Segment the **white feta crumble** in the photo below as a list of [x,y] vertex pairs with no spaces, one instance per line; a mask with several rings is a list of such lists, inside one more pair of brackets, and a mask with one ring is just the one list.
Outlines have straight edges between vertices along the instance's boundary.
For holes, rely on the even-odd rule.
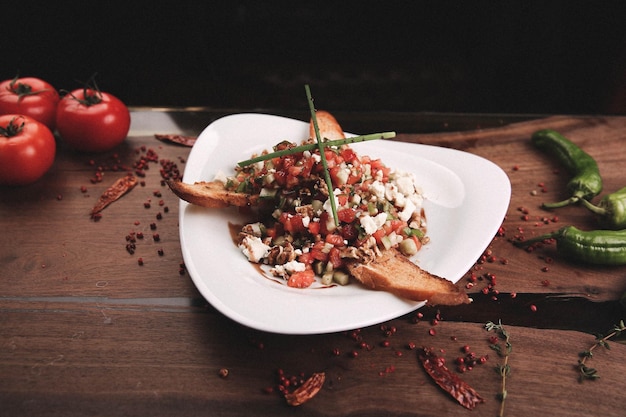
[[368,215],[362,216],[358,219],[361,225],[367,234],[371,235],[377,231],[381,227],[384,225],[387,219],[387,213],[380,213],[374,217]]
[[385,198],[385,185],[380,181],[376,180],[371,183],[368,189],[369,192],[374,195],[379,199],[381,199],[381,200]]
[[250,235],[248,235],[243,238],[241,242],[238,246],[250,262],[259,263],[262,259],[266,257],[269,252],[271,248],[267,245],[258,237]]
[[338,207],[337,195],[341,194],[343,192],[338,188],[334,190],[333,195],[328,198],[323,204],[323,209],[327,212],[331,214],[332,214],[332,207],[330,198],[334,198],[335,200],[335,206]]
[[306,264],[294,260],[281,265],[277,265],[272,268],[271,272],[275,275],[280,276],[284,276],[288,274],[291,274],[295,272],[303,272],[306,268]]
[[415,185],[415,178],[413,174],[401,171],[396,171],[394,177],[394,182],[397,186],[400,193],[404,194],[405,196],[409,196],[418,192]]
[[409,221],[417,209],[416,205],[415,205],[411,199],[407,199],[406,198],[405,203],[403,210],[398,213],[398,216],[400,220],[407,222]]

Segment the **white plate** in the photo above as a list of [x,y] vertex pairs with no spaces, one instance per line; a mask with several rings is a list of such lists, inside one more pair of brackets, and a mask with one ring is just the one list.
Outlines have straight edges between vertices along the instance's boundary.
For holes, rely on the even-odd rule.
[[[365,289],[358,283],[324,288],[294,289],[263,276],[255,266],[249,262],[233,242],[228,223],[241,224],[244,220],[235,209],[205,209],[180,201],[180,236],[185,265],[200,293],[219,311],[243,325],[265,331],[289,334],[311,334],[343,331],[380,323],[408,313],[420,307],[424,303],[405,300],[388,293]],[[425,210],[430,241],[415,257],[415,261],[425,270],[456,282],[469,270],[496,234],[508,207],[511,188],[507,175],[492,162],[472,154],[440,147],[379,140],[352,145],[358,154],[380,158],[388,167],[414,172],[426,198]],[[183,180],[188,183],[213,179],[218,170],[230,175],[236,163],[273,146],[282,140],[299,142],[308,136],[308,123],[283,117],[251,113],[226,116],[209,125],[200,135],[188,158]]]

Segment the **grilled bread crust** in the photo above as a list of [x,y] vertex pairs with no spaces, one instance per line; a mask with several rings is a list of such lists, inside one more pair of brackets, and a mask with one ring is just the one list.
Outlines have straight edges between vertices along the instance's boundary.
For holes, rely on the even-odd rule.
[[470,300],[464,290],[450,281],[423,270],[395,249],[384,250],[381,255],[366,263],[355,262],[348,264],[348,269],[351,275],[368,288],[389,292],[401,297],[415,301],[426,301],[431,305],[456,305],[469,303]]
[[217,208],[224,208],[229,206],[244,207],[257,205],[259,200],[259,196],[226,190],[223,182],[218,181],[204,182],[197,182],[193,184],[189,184],[178,181],[169,180],[167,183],[169,187],[179,198],[192,204],[204,207]]

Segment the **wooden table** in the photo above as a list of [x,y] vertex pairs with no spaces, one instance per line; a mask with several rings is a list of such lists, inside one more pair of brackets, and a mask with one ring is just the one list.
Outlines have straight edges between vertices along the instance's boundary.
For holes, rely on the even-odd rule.
[[[567,263],[549,248],[531,254],[510,244],[522,227],[526,237],[570,224],[585,228],[597,227],[592,216],[578,206],[547,213],[539,208],[540,202],[562,199],[567,176],[553,160],[531,147],[529,135],[540,127],[560,130],[596,158],[605,181],[606,193],[625,186],[624,175],[626,117],[562,117],[375,113],[337,113],[346,130],[364,133],[395,129],[399,140],[455,148],[486,157],[502,167],[512,182],[512,198],[501,236],[494,237],[486,262],[478,262],[459,283],[466,286],[472,273],[478,278],[470,290],[475,303],[462,307],[426,308],[377,326],[326,335],[298,336],[266,333],[243,327],[218,313],[201,297],[184,268],[178,233],[178,200],[161,184],[160,163],[151,163],[139,187],[106,209],[100,222],[91,221],[88,213],[100,194],[150,149],[162,160],[183,172],[189,148],[156,141],[154,133],[197,134],[215,118],[234,111],[135,109],[129,139],[115,151],[100,155],[77,154],[60,145],[53,169],[39,182],[24,188],[0,188],[0,416],[78,416],[87,415],[188,416],[291,415],[380,416],[495,416],[499,409],[500,376],[493,369],[504,360],[491,349],[484,323],[501,320],[512,341],[505,413],[512,416],[541,415],[558,416],[623,415],[626,386],[626,345],[610,342],[611,350],[597,349],[589,364],[597,369],[601,379],[578,383],[577,355],[594,344],[594,333],[606,333],[626,315],[618,300],[626,289],[626,267],[596,267]],[[486,399],[471,412],[457,404],[431,381],[417,361],[417,347],[434,347],[453,371],[465,345],[478,356],[488,356],[487,362],[459,375]],[[275,388],[278,369],[290,376],[326,372],[326,384],[315,398],[296,409],[287,405]],[[143,233],[132,256],[126,249],[128,235]],[[278,113],[306,120],[306,111]],[[101,166],[102,182],[91,183]],[[497,285],[483,294],[493,276]]]

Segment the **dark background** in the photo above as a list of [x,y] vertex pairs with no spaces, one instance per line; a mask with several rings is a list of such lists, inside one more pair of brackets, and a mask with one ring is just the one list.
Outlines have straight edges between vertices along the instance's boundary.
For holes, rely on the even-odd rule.
[[166,2],[130,0],[126,2],[83,1],[47,2],[20,2],[4,7],[0,27],[1,79],[13,78],[16,74],[40,77],[62,90],[76,89],[95,72],[99,86],[134,106],[206,106],[224,109],[306,109],[304,84],[309,83],[318,106],[332,110],[368,110],[519,113],[626,114],[626,2],[509,1],[284,1]]

